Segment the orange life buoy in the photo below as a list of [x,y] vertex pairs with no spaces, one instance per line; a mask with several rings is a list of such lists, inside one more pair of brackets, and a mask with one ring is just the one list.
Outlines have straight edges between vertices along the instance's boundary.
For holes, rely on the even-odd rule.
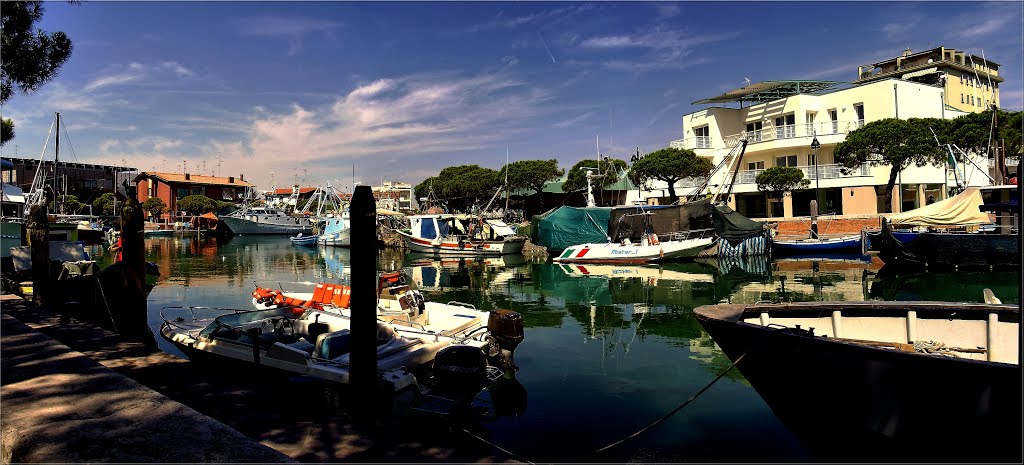
[[658,245],[661,243],[660,242],[657,235],[653,233],[649,235],[649,243],[652,245]]

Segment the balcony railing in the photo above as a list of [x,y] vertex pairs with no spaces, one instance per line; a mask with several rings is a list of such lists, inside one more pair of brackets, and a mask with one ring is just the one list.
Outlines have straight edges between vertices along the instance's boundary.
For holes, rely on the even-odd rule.
[[[869,166],[865,164],[851,170],[849,174],[842,174],[842,165],[836,164],[824,164],[817,166],[817,174],[821,174],[819,179],[834,179],[850,177],[867,176],[871,176]],[[736,184],[755,184],[757,175],[765,171],[765,169],[757,169],[753,170],[742,170],[737,173]],[[804,172],[805,179],[816,180],[815,166],[796,166]]]
[[839,134],[844,135],[864,125],[864,120],[856,120],[854,121],[827,121],[823,122],[776,126],[772,124],[766,124],[762,129],[744,132],[724,137],[722,147],[717,147],[709,136],[699,136],[683,139],[675,140],[670,143],[670,147],[684,149],[730,148],[736,145],[742,137],[746,137],[749,144],[796,138],[806,138]]

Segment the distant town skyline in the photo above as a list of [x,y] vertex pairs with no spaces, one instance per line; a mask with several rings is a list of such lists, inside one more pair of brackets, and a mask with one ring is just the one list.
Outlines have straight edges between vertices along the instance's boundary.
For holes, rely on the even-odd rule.
[[[706,107],[692,102],[764,80],[817,79],[850,82],[857,78],[857,67],[897,56],[907,47],[917,52],[945,45],[1000,63],[1002,109],[1023,108],[1024,6],[1016,2],[236,2],[45,2],[39,29],[67,32],[75,48],[56,78],[31,95],[17,94],[2,107],[3,117],[14,119],[16,137],[0,149],[2,156],[39,159],[55,111],[62,113],[61,160],[126,166],[152,171],[240,176],[265,190],[294,184],[352,186],[354,165],[356,182],[375,185],[384,180],[415,184],[449,166],[472,163],[499,170],[506,161],[556,158],[564,169],[583,159],[603,155],[628,160],[637,148],[648,154],[682,137],[682,115]],[[53,158],[52,135],[45,158]]]

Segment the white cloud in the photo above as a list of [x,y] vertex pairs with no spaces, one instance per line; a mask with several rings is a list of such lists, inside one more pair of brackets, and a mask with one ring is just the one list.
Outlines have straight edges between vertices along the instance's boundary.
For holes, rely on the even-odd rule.
[[986,36],[998,33],[1004,32],[1007,25],[1013,17],[1011,16],[1001,16],[999,17],[991,18],[975,26],[964,29],[959,35],[962,38],[972,38],[982,36]]
[[580,47],[595,48],[617,48],[633,46],[641,46],[641,44],[634,42],[629,36],[609,36],[605,37],[598,37],[586,39],[580,43]]

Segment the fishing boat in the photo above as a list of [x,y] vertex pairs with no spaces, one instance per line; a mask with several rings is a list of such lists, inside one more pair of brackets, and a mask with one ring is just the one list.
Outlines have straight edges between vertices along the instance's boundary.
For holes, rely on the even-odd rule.
[[[1000,206],[990,207],[985,204],[981,189],[972,186],[956,196],[913,210],[882,219],[882,229],[877,232],[865,230],[861,233],[862,248],[867,252],[875,251],[886,266],[905,269],[960,269],[965,268],[1010,269],[1019,268],[1021,257],[1016,231],[1005,225],[995,225],[985,210],[1002,208]],[[894,229],[903,226],[926,227],[930,229],[919,233],[910,241],[901,241]],[[1019,207],[1005,209],[1014,217],[1019,217]],[[1010,194],[1019,197],[1019,190],[1013,185]]]
[[469,256],[486,255],[508,255],[521,253],[527,238],[519,235],[510,227],[499,219],[485,219],[479,216],[450,214],[409,215],[410,228],[397,231],[402,237],[406,245],[411,251],[432,254],[445,254]]
[[320,245],[331,246],[349,247],[351,244],[350,225],[350,212],[348,208],[344,208],[340,215],[332,215],[322,218],[319,226],[322,227],[322,232],[318,237],[317,241]]
[[224,215],[219,216],[219,220],[224,223],[231,232],[238,235],[251,234],[277,235],[312,234],[314,218],[310,216],[298,216],[288,215],[284,210],[263,206],[244,206],[240,210]]
[[855,251],[859,251],[861,247],[861,238],[859,234],[834,237],[805,238],[795,239],[783,239],[773,238],[772,242],[772,246],[774,250],[783,254],[794,253],[834,252]]
[[295,236],[290,238],[291,245],[306,246],[315,246],[318,241],[318,236],[312,235],[304,236],[303,233],[299,233],[299,234]]
[[[402,334],[429,335],[443,335],[471,341],[492,356],[498,356],[502,351],[513,352],[524,337],[521,316],[514,311],[502,309],[487,311],[477,310],[473,305],[459,302],[440,303],[427,301],[402,271],[379,274],[377,289],[377,318],[393,325]],[[252,302],[256,309],[267,309],[286,307],[321,309],[348,319],[351,315],[351,287],[344,284],[316,283],[309,292],[283,290],[257,286],[252,293]],[[313,283],[293,283],[301,285]]]
[[696,307],[695,317],[775,413],[792,430],[814,448],[849,459],[873,458],[954,461],[1021,461],[1021,427],[1020,306],[1013,305],[969,303],[868,301],[738,305],[725,304]]

